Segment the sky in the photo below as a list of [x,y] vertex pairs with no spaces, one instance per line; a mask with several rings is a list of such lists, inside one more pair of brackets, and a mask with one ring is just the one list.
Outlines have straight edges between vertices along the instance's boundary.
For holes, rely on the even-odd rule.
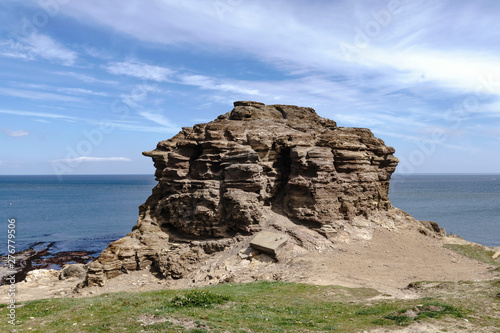
[[400,161],[397,173],[500,173],[500,2],[495,0],[454,1],[400,0],[276,0],[272,1],[254,0],[85,0],[1,0],[0,7],[0,175],[137,174],[154,174],[152,160],[140,152],[154,149],[158,141],[169,139],[184,127],[211,120],[231,110],[234,101],[251,100],[271,104],[288,104],[313,107],[320,116],[335,120],[339,126],[369,128],[388,145],[393,146]]

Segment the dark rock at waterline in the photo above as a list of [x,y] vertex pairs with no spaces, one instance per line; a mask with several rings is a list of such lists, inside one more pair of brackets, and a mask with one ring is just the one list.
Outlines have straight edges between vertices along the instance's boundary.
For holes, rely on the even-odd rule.
[[54,243],[51,243],[41,250],[36,251],[32,248],[17,252],[10,255],[0,256],[0,285],[4,285],[8,277],[14,276],[16,283],[24,280],[28,272],[37,269],[61,269],[64,265],[77,263],[78,264],[85,264],[95,258],[92,254],[96,252],[84,251],[70,251],[60,252],[53,254],[50,253],[50,248],[54,246]]

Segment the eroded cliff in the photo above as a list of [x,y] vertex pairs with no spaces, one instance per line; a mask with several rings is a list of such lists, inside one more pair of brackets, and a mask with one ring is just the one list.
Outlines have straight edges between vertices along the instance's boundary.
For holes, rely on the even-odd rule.
[[392,228],[406,218],[404,214],[392,208],[388,196],[390,178],[399,160],[393,156],[394,149],[387,146],[367,129],[338,127],[334,121],[320,117],[311,108],[286,105],[266,105],[256,102],[234,102],[234,109],[211,122],[186,128],[169,140],[159,142],[155,150],[142,153],[153,159],[158,183],[151,195],[141,207],[138,222],[129,235],[113,243],[89,266],[88,285],[103,284],[108,279],[127,271],[152,267],[164,277],[173,278],[183,277],[199,263],[213,254],[245,241],[248,237],[263,229],[274,229],[286,232],[294,228],[278,226],[277,221],[284,217],[294,225],[309,230],[291,235],[295,242],[305,244],[301,236],[316,238],[313,233],[330,242],[347,241],[352,238],[370,238],[370,230],[377,226]]

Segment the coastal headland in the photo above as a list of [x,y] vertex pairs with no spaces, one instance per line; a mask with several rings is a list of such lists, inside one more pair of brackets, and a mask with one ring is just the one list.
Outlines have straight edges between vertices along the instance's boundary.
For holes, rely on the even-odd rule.
[[[183,129],[171,139],[159,142],[156,149],[142,153],[153,159],[158,183],[145,203],[140,206],[137,224],[127,236],[112,243],[93,261],[84,267],[86,273],[69,274],[60,281],[57,272],[28,274],[26,281],[19,283],[19,300],[53,297],[82,297],[117,291],[141,291],[161,289],[174,289],[265,280],[374,289],[390,298],[408,299],[422,297],[422,292],[408,286],[417,281],[489,281],[498,277],[496,266],[461,255],[444,245],[476,246],[457,237],[450,236],[434,222],[417,220],[403,211],[392,206],[388,196],[391,177],[398,164],[394,149],[387,146],[368,129],[339,127],[334,121],[318,116],[312,108],[287,105],[265,105],[258,102],[240,101],[234,103],[234,109],[210,122]],[[483,249],[495,252],[500,249]]]

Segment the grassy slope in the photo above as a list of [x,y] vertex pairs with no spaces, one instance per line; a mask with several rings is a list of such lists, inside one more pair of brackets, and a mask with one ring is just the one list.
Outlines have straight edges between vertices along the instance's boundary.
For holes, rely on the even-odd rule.
[[[17,331],[44,332],[108,332],[112,331],[155,332],[242,332],[299,332],[330,331],[351,332],[384,326],[408,325],[414,320],[404,317],[407,309],[434,305],[428,313],[422,312],[418,320],[436,320],[430,317],[448,317],[488,326],[500,326],[500,319],[489,314],[500,311],[500,299],[496,298],[492,290],[500,289],[500,280],[480,283],[442,283],[438,285],[426,282],[418,283],[415,287],[424,290],[429,297],[413,300],[368,300],[379,293],[370,289],[354,289],[332,286],[314,286],[301,284],[277,282],[260,282],[245,284],[227,284],[198,289],[197,293],[187,290],[174,291],[170,290],[139,293],[118,293],[78,299],[56,299],[27,302],[17,309],[18,322]],[[0,331],[8,332],[13,327],[4,319],[0,324]],[[7,310],[5,306],[0,309],[2,318],[6,318]],[[464,297],[463,290],[469,290],[470,296]],[[141,320],[151,323],[145,326]],[[196,305],[189,304],[194,298]]]

